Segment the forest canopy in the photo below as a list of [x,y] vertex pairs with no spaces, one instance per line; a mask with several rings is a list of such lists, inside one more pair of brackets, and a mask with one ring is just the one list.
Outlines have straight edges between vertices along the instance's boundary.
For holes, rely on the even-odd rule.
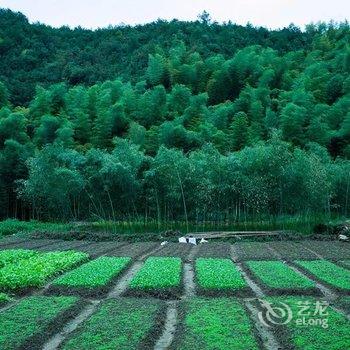
[[126,218],[153,218],[161,220],[240,220],[249,216],[321,213],[349,214],[350,164],[350,34],[348,23],[310,25],[303,31],[294,26],[275,31],[230,23],[219,24],[201,16],[197,22],[160,21],[140,26],[120,26],[92,31],[79,28],[54,28],[40,24],[30,24],[24,15],[0,9],[0,218],[13,217],[52,220],[88,219],[95,217],[116,220]]

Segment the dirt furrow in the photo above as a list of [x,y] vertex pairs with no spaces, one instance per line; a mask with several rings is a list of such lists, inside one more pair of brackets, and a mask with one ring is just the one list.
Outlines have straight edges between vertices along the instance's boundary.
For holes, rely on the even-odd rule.
[[282,346],[280,345],[272,331],[262,324],[258,316],[258,311],[256,308],[249,300],[245,299],[244,303],[250,314],[252,321],[253,319],[254,325],[260,337],[262,343],[264,347],[264,349],[269,350],[275,350],[282,349]]
[[304,249],[305,249],[313,254],[318,258],[322,260],[325,260],[325,258],[313,250],[307,247],[304,247]]
[[199,246],[197,245],[193,245],[193,246],[187,258],[188,263],[189,262],[193,262],[194,261],[199,249]]
[[188,298],[196,296],[195,295],[195,284],[194,279],[195,281],[195,275],[193,267],[191,263],[185,263],[184,266],[184,273],[183,277],[184,287],[184,298]]
[[[245,280],[256,296],[260,298],[265,296],[264,292],[261,289],[248,275],[245,270],[242,264],[242,263],[235,262],[235,265]],[[231,258],[234,262],[235,260],[235,251],[233,246],[231,246]]]
[[286,264],[296,272],[309,279],[314,282],[317,289],[319,289],[326,299],[330,301],[335,300],[339,297],[338,294],[333,291],[321,283],[314,277],[310,274],[306,274],[303,270],[293,263],[290,262]]
[[128,287],[129,284],[132,279],[136,274],[142,267],[144,262],[138,261],[132,265],[120,279],[113,289],[108,294],[107,298],[115,298],[120,296],[125,292]]
[[169,349],[174,339],[175,334],[176,330],[176,326],[178,321],[178,317],[177,306],[178,302],[176,301],[170,301],[169,303],[168,301],[168,306],[165,320],[164,329],[160,337],[156,343],[154,347],[154,350],[162,350]]
[[163,248],[163,246],[159,245],[159,246],[148,251],[142,255],[141,255],[136,259],[142,261],[146,259],[153,254],[157,252]]
[[69,334],[70,334],[77,329],[79,325],[89,318],[95,311],[100,303],[100,301],[91,301],[89,305],[85,307],[81,313],[73,319],[67,323],[61,331],[49,339],[43,346],[43,350],[57,350]]

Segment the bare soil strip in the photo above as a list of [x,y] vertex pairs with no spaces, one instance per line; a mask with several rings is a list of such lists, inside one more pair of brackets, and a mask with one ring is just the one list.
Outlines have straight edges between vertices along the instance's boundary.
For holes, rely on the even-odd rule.
[[191,263],[185,263],[183,269],[183,273],[184,293],[184,298],[187,298],[194,297],[196,288],[195,283],[195,275],[193,267]]
[[79,250],[79,248],[85,247],[91,245],[91,242],[87,241],[53,241],[55,242],[51,244],[40,248],[39,250],[42,251],[55,251],[74,250]]
[[176,301],[169,301],[167,310],[163,333],[162,334],[156,343],[154,347],[154,350],[164,350],[169,349],[174,339],[175,335],[178,318],[177,306],[178,302]]
[[240,243],[236,243],[233,245],[235,249],[237,261],[254,260],[277,260],[280,258],[276,254],[272,253],[269,247],[269,243],[263,242],[265,243],[257,242],[242,242]]
[[152,255],[158,251],[163,247],[157,244],[155,247],[151,248],[148,250],[142,255],[138,256],[138,258],[136,259],[143,261],[147,259],[148,257]]
[[127,290],[128,286],[132,279],[136,274],[142,267],[143,266],[143,262],[139,261],[137,261],[128,269],[120,279],[118,283],[115,286],[109,293],[107,297],[108,298],[115,298],[120,296]]
[[260,337],[260,339],[264,347],[264,349],[269,350],[274,350],[283,349],[281,345],[280,345],[272,331],[266,327],[262,324],[258,317],[258,311],[254,305],[248,300],[247,299],[243,301],[246,308],[250,314],[251,318],[254,322],[254,325]]
[[2,247],[2,249],[24,249],[37,250],[41,250],[42,248],[49,247],[52,245],[54,246],[56,244],[62,241],[58,241],[54,240],[55,241],[44,239],[41,239],[37,240],[27,240],[20,242],[13,243],[13,244]]
[[321,256],[325,259],[334,261],[350,259],[350,252],[349,243],[342,242],[336,241],[303,241],[303,247],[309,248],[313,252]]
[[311,249],[307,247],[304,247],[306,250],[315,255],[317,259],[324,260],[326,259],[321,255]]
[[[245,280],[256,296],[260,298],[265,296],[264,292],[262,290],[248,275],[248,274],[241,263],[235,262],[235,265],[237,269],[241,274]],[[236,257],[235,254],[235,248],[232,244],[231,249],[231,258],[234,262]]]
[[230,258],[230,245],[229,243],[219,242],[216,242],[212,243],[203,243],[198,246],[198,251],[196,255],[196,258],[200,257],[203,258]]
[[183,260],[187,260],[193,246],[192,244],[180,243],[175,243],[171,242],[160,247],[162,248],[153,253],[154,256],[167,257],[179,257]]
[[91,242],[91,244],[89,245],[78,248],[78,250],[88,254],[93,258],[95,258],[99,257],[103,255],[108,255],[108,253],[114,250],[118,249],[127,245],[128,243],[124,242],[118,243],[120,242]]
[[196,257],[200,246],[196,245],[193,245],[193,246],[187,258],[187,262],[192,262],[195,260],[195,256]]
[[147,256],[158,250],[162,247],[159,243],[155,242],[141,242],[143,243],[138,242],[138,243],[129,244],[121,246],[111,251],[106,254],[107,256],[130,257],[134,259],[140,260],[144,260]]
[[293,242],[283,241],[279,241],[275,242],[269,242],[269,248],[272,248],[275,255],[277,254],[281,259],[290,261],[297,260],[313,260],[318,259],[318,255],[308,249],[304,248],[303,244]]
[[337,261],[336,260],[335,264],[343,268],[350,270],[350,258],[349,260]]
[[6,237],[2,237],[0,242],[0,249],[4,249],[2,248],[7,247],[16,244],[24,242],[26,242],[27,239],[26,239],[10,236]]
[[234,262],[238,262],[239,261],[237,249],[235,246],[236,245],[231,245],[230,248],[230,252],[231,258]]
[[101,301],[92,301],[89,305],[84,308],[82,312],[73,319],[66,324],[62,330],[62,331],[50,338],[44,345],[42,349],[45,350],[54,350],[58,349],[60,345],[61,345],[68,335],[77,329],[79,325],[83,323],[87,319],[94,313]]

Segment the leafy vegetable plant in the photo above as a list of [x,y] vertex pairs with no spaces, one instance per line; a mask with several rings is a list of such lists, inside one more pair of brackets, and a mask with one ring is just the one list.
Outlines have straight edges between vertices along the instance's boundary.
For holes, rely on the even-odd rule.
[[346,290],[350,289],[350,275],[348,270],[325,260],[317,260],[313,261],[297,261],[297,264],[304,268],[319,279],[331,285],[340,289]]
[[126,257],[121,257],[117,258],[111,257],[101,257],[77,268],[56,279],[53,284],[74,287],[97,287],[105,285],[114,277],[118,275],[127,265],[131,259]]
[[267,286],[270,288],[285,289],[294,289],[298,288],[303,289],[311,288],[315,287],[315,283],[295,271],[287,265],[280,261],[250,261],[246,263],[249,268],[253,273],[256,276]]
[[154,289],[176,287],[180,285],[181,279],[181,273],[182,263],[180,258],[166,257],[149,257],[146,261],[143,267],[136,275],[131,282],[130,287],[133,288],[150,289]]
[[198,283],[201,288],[210,289],[241,289],[247,287],[247,284],[237,269],[235,265],[231,260],[227,259],[210,259],[200,258],[196,260],[196,274]]
[[87,259],[88,255],[84,253],[71,251],[67,251],[63,252],[52,252],[35,255],[25,260],[20,260],[16,263],[9,264],[0,269],[0,288],[4,290],[15,290],[30,287],[38,287],[43,285],[47,280],[49,278],[59,273],[61,273],[73,267],[79,263]]

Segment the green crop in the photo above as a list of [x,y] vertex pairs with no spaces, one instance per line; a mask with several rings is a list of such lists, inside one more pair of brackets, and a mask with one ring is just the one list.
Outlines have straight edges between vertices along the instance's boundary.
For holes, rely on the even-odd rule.
[[297,261],[297,264],[301,266],[311,272],[315,276],[319,279],[331,285],[342,289],[349,290],[350,288],[350,282],[349,271],[346,269],[338,266],[328,261],[322,260],[317,260],[315,261]]
[[0,348],[3,350],[10,350],[19,348],[23,344],[25,340],[34,335],[45,331],[45,329],[60,313],[70,308],[76,303],[78,299],[74,297],[49,297],[37,296],[35,297],[28,297],[4,311],[0,313]]
[[196,260],[196,275],[199,286],[203,288],[210,289],[240,289],[248,286],[245,281],[236,267],[232,261],[228,259],[210,259],[200,258]]
[[[333,350],[342,350],[349,349],[350,341],[350,334],[349,329],[350,323],[345,316],[336,311],[329,306],[324,309],[321,315],[316,312],[316,303],[322,301],[314,298],[304,297],[277,297],[268,299],[274,303],[282,302],[288,305],[292,313],[293,317],[290,322],[285,325],[289,333],[289,339],[286,339],[289,345],[292,345],[295,350],[318,350],[322,349]],[[306,316],[299,315],[303,306],[308,307],[301,312]]]
[[112,278],[116,276],[124,269],[131,259],[126,257],[115,258],[113,257],[101,257],[77,268],[56,279],[53,284],[55,285],[59,285],[75,287],[97,287],[106,285]]
[[296,272],[291,268],[280,261],[249,261],[245,264],[247,264],[250,270],[266,285],[271,288],[289,289],[302,288],[311,288],[315,287],[315,283],[300,274]]
[[9,264],[0,269],[0,289],[13,290],[29,287],[38,287],[43,285],[47,280],[49,278],[57,274],[65,271],[71,268],[77,264],[87,259],[88,255],[84,253],[71,251],[64,252],[53,252],[36,255],[24,260],[21,260],[16,263]]
[[207,350],[231,349],[240,350],[251,350],[258,349],[258,345],[256,340],[253,335],[253,328],[243,306],[236,301],[228,298],[212,299],[200,299],[195,298],[185,303],[185,307],[186,315],[184,321],[184,328],[178,349],[185,350],[192,350],[196,349]]
[[36,252],[31,250],[17,249],[11,249],[7,250],[4,250],[0,251],[0,268],[8,264],[12,263],[17,262],[20,260],[27,259],[33,256],[39,254]]
[[150,289],[169,288],[179,286],[181,282],[181,272],[182,264],[180,258],[166,257],[149,257],[146,261],[143,267],[136,275],[132,280],[130,286],[132,288]]
[[12,298],[10,298],[7,294],[3,293],[0,293],[0,304],[2,304],[8,302],[12,300]]
[[121,300],[111,300],[104,302],[100,308],[79,330],[63,347],[64,350],[78,350],[82,349],[87,350],[118,350],[141,349],[140,343],[149,333],[157,320],[157,314],[160,307],[160,302],[153,300],[144,300],[125,299]]

